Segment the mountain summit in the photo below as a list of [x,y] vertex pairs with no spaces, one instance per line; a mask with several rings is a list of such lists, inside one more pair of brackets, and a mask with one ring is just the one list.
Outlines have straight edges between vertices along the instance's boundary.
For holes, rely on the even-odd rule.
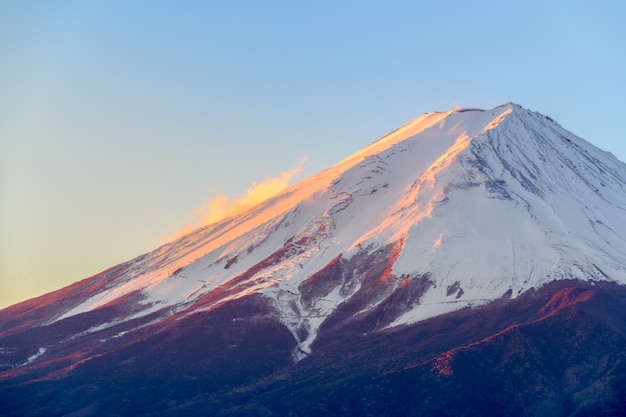
[[[211,362],[220,375],[191,389],[193,396],[180,393],[170,401],[182,410],[199,404],[213,411],[223,411],[220,395],[236,386],[248,393],[262,391],[259,385],[285,391],[279,381],[295,366],[301,373],[313,364],[334,363],[336,352],[369,343],[368,350],[353,354],[364,359],[382,343],[379,338],[443,328],[450,333],[449,321],[465,317],[461,330],[446,343],[430,341],[413,356],[422,358],[422,364],[406,362],[414,346],[383,362],[365,374],[396,375],[404,366],[433,369],[452,379],[456,353],[504,336],[516,326],[535,326],[549,315],[595,300],[600,289],[619,294],[626,282],[626,164],[562,128],[550,118],[510,103],[489,110],[467,109],[424,114],[326,170],[308,178],[242,214],[208,225],[142,256],[63,289],[0,311],[0,360],[7,383],[0,386],[0,393],[24,393],[24,387],[59,380],[87,389],[74,379],[97,375],[95,387],[109,397],[118,379],[100,374],[102,367],[145,362],[147,340],[160,352],[191,349],[193,361],[176,365],[182,379]],[[206,359],[199,352],[230,358],[238,349],[263,351],[249,363],[243,354],[232,372]],[[501,320],[469,332],[480,316],[496,309],[515,310],[517,315],[502,314]],[[30,411],[66,414],[74,409],[47,398]],[[192,347],[178,336],[190,335],[202,328],[219,329]],[[101,413],[130,413],[126,408],[107,408],[95,398],[83,406]],[[612,336],[622,344],[625,332],[623,315]],[[234,407],[247,396],[233,393],[232,408],[243,415],[250,409]],[[150,380],[176,371],[159,367]],[[560,410],[542,403],[548,415]],[[275,413],[273,406],[256,404],[262,408]],[[337,411],[327,415],[360,415]],[[603,405],[615,400],[608,392]],[[321,378],[321,387],[335,382]],[[318,383],[308,388],[323,392]],[[336,342],[349,336],[350,344]]]

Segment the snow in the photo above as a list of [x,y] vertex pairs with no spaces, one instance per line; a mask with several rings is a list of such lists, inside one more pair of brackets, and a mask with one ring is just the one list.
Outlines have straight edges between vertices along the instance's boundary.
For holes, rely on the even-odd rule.
[[47,351],[48,350],[44,347],[40,347],[36,353],[27,358],[26,362],[23,363],[17,366],[24,366],[32,363],[33,362]]
[[[477,306],[499,298],[510,291],[512,297],[556,279],[609,280],[626,284],[626,165],[545,117],[510,103],[488,110],[468,110],[428,113],[371,144],[332,167],[297,184],[247,212],[199,229],[127,264],[128,270],[111,286],[68,310],[60,319],[97,308],[140,290],[145,308],[132,317],[147,314],[166,307],[189,314],[254,293],[264,294],[279,311],[280,319],[296,336],[298,327],[308,328],[308,336],[299,343],[299,355],[307,355],[323,320],[358,290],[359,282],[349,294],[340,294],[339,287],[307,306],[302,303],[299,285],[339,256],[349,259],[364,251],[372,252],[391,243],[405,242],[391,270],[396,277],[429,275],[433,285],[408,311],[395,319],[389,326],[408,324],[468,306]],[[195,306],[195,301],[218,289],[222,294],[210,305]],[[462,289],[451,294],[449,287]]]

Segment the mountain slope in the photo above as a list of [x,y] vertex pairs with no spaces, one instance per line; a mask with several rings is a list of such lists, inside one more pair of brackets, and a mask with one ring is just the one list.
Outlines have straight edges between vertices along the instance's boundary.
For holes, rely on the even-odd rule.
[[[626,378],[626,287],[608,283],[595,284],[560,280],[511,300],[503,300],[473,309],[465,309],[404,326],[364,334],[371,317],[361,317],[346,327],[323,326],[309,356],[295,363],[290,358],[296,342],[286,327],[279,325],[257,295],[234,300],[213,311],[187,316],[164,327],[149,327],[131,337],[102,341],[91,356],[78,361],[74,358],[44,362],[22,374],[5,373],[0,381],[0,416],[83,415],[109,416],[132,415],[159,416],[218,415],[263,416],[478,416],[482,415],[545,416],[625,415],[626,405],[623,389]],[[86,351],[84,342],[69,341],[64,349],[80,353]],[[93,344],[104,334],[85,336]]]
[[[247,212],[200,229],[154,251],[61,290],[0,311],[0,369],[4,369],[0,393],[19,407],[29,408],[18,399],[32,387],[46,388],[33,411],[55,415],[77,410],[60,406],[49,380],[68,391],[69,403],[91,389],[96,393],[78,402],[87,410],[109,411],[98,396],[129,399],[116,387],[150,398],[142,381],[167,381],[159,397],[172,395],[170,407],[194,408],[191,397],[200,396],[198,404],[220,410],[228,404],[239,414],[247,411],[237,407],[249,392],[258,395],[270,388],[297,397],[318,389],[326,396],[335,384],[363,383],[359,378],[373,378],[389,388],[397,386],[384,376],[415,372],[430,381],[431,360],[441,368],[437,378],[454,378],[455,361],[483,346],[493,346],[513,334],[540,327],[555,316],[553,326],[561,325],[604,296],[614,310],[597,309],[578,333],[589,342],[596,333],[615,341],[612,346],[596,349],[608,362],[601,374],[585,374],[585,382],[608,378],[605,405],[617,400],[611,387],[620,379],[624,323],[614,312],[626,312],[622,286],[626,281],[626,165],[559,126],[550,119],[511,103],[488,110],[469,109],[425,114],[328,169],[301,182]],[[394,348],[404,331],[420,335],[426,342]],[[448,320],[463,323],[454,338],[424,336],[438,330],[452,331]],[[344,350],[354,351],[355,369],[341,364]],[[130,409],[109,409],[112,416],[147,404],[135,398]],[[520,336],[528,346],[536,346],[536,330]],[[243,390],[232,399],[216,400],[233,387]],[[283,380],[301,381],[301,391],[283,387]],[[385,351],[395,351],[398,359],[371,359]],[[328,377],[312,377],[315,368],[329,368]],[[571,364],[565,359],[554,368],[567,373]],[[273,409],[281,409],[270,394],[263,394]],[[493,368],[494,379],[506,361]],[[102,373],[105,369],[117,369],[115,376]],[[166,363],[154,365],[160,356]],[[489,318],[496,311],[503,317]],[[494,322],[482,329],[480,323]]]

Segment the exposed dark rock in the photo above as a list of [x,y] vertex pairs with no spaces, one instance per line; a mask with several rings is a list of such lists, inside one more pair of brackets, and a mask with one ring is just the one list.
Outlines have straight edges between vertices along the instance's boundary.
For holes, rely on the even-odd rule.
[[[67,351],[58,350],[49,360],[31,369],[27,366],[0,372],[0,416],[116,415],[177,416],[199,415],[390,416],[560,416],[623,415],[626,410],[626,287],[561,280],[513,299],[502,299],[480,308],[465,309],[411,325],[383,329],[389,311],[417,301],[428,281],[427,276],[411,278],[406,285],[397,287],[386,301],[367,314],[348,317],[345,310],[323,327],[310,355],[295,363],[291,354],[297,343],[291,333],[275,319],[275,312],[262,297],[254,296],[228,303],[216,309],[146,327],[105,342],[98,342],[106,333],[86,335],[80,343],[69,344]],[[0,346],[21,348],[20,340],[31,339],[19,333],[0,339]],[[54,327],[40,330],[42,336],[72,325],[71,321],[62,321]],[[386,285],[373,279],[386,269],[382,266],[368,285]],[[345,306],[351,313],[363,306]]]

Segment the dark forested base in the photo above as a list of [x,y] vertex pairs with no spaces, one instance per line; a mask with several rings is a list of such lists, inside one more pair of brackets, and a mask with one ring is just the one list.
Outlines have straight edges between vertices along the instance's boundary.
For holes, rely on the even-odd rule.
[[[90,354],[80,355],[81,345],[68,343],[68,352],[57,352],[55,359],[31,369],[10,369],[0,373],[0,416],[118,416],[122,415],[177,416],[253,415],[328,416],[626,416],[626,288],[616,285],[558,281],[512,300],[504,299],[483,307],[458,311],[410,326],[367,332],[381,310],[357,319],[329,320],[313,346],[313,354],[297,362],[292,361],[296,341],[288,329],[274,319],[271,308],[258,296],[232,302],[220,308],[126,335],[114,346],[97,345],[95,338],[82,348]],[[3,349],[18,349],[19,333],[0,339]],[[72,363],[71,355],[82,358]]]

